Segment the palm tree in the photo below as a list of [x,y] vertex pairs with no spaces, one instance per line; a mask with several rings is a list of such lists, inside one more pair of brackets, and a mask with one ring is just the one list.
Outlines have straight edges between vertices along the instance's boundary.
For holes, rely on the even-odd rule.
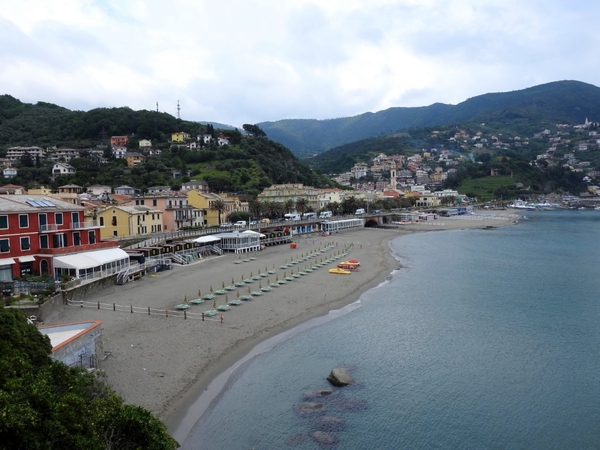
[[225,209],[225,203],[224,201],[219,199],[220,200],[215,200],[210,203],[210,210],[219,212],[218,213],[218,223],[220,226],[221,222],[221,215]]
[[308,208],[308,201],[304,198],[299,198],[295,203],[296,212],[302,215],[305,213]]
[[295,203],[292,199],[288,199],[290,200],[285,201],[284,205],[285,213],[291,213],[295,205]]

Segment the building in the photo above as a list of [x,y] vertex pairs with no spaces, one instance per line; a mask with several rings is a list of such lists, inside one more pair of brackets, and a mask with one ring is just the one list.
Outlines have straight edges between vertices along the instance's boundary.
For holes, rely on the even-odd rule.
[[52,347],[51,358],[60,361],[69,366],[76,366],[86,368],[96,368],[98,360],[102,358],[104,354],[103,350],[102,335],[102,322],[94,320],[87,322],[80,322],[38,327],[39,332],[49,337]]
[[17,176],[18,172],[18,170],[14,167],[8,167],[3,169],[3,174],[4,178],[11,178]]
[[214,193],[202,192],[195,190],[186,191],[188,205],[189,204],[201,211],[203,219],[203,224],[206,226],[217,226],[221,223],[226,222],[227,215],[224,208],[220,218],[219,213],[214,207],[216,202],[222,202],[225,207],[226,199]]
[[190,181],[182,184],[181,189],[181,191],[186,192],[190,190],[196,190],[200,192],[208,193],[209,191],[209,185],[203,180],[197,181],[199,180],[192,180]]
[[[0,195],[0,281],[7,281],[29,274],[37,275],[72,276],[78,277],[77,268],[69,265],[70,257],[74,255],[85,255],[100,251],[113,249],[117,247],[117,242],[101,242],[99,224],[92,221],[85,221],[84,210],[81,206],[42,196],[30,195]],[[106,267],[102,268],[103,264],[83,268],[92,270],[87,274],[106,272]],[[105,256],[105,264],[113,261],[114,254]]]
[[129,140],[129,136],[111,136],[110,140],[111,146],[111,147],[115,148],[116,147],[126,147]]
[[308,208],[311,209],[318,210],[320,206],[319,201],[319,194],[314,187],[305,186],[302,184],[280,184],[278,185],[273,185],[268,188],[264,189],[262,193],[257,196],[257,200],[261,202],[279,202],[284,203],[291,201],[295,203],[301,198],[306,199]]
[[135,189],[132,187],[125,185],[118,187],[114,189],[114,193],[119,195],[132,196],[135,194]]
[[139,153],[131,152],[129,152],[124,155],[128,167],[133,167],[143,163],[146,161],[146,157],[143,155]]
[[94,196],[101,196],[107,193],[110,194],[112,191],[110,186],[104,185],[95,184],[88,187],[87,190],[88,193]]
[[146,206],[124,206],[110,205],[96,210],[94,212],[101,227],[101,239],[109,239],[115,237],[132,237],[161,232],[163,231],[163,211]]
[[152,143],[151,140],[145,139],[141,139],[138,143],[138,147],[141,149],[148,149],[152,147]]
[[10,161],[18,161],[27,155],[34,160],[37,158],[41,159],[45,158],[46,152],[43,148],[34,146],[30,147],[12,147],[7,149],[6,159]]
[[180,131],[181,132],[176,132],[171,134],[171,141],[174,143],[182,143],[186,142],[190,140],[190,134]]
[[152,195],[147,194],[142,197],[136,197],[131,199],[126,205],[135,206],[147,206],[162,211],[163,214],[162,219],[163,231],[176,231],[182,228],[189,227],[198,227],[203,225],[203,220],[202,211],[188,203],[186,194],[178,191],[170,191]]
[[64,163],[55,163],[52,168],[52,174],[54,177],[59,176],[66,176],[73,175],[77,172],[76,171],[74,167],[68,164]]

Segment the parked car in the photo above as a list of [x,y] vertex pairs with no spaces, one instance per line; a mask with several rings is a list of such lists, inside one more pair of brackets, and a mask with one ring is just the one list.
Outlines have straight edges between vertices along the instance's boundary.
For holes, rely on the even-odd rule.
[[230,228],[234,225],[228,222],[225,222],[220,225],[220,228]]
[[246,227],[247,223],[245,220],[239,220],[241,221],[237,221],[233,226],[236,228],[241,228]]
[[365,210],[364,208],[360,208],[356,210],[355,214],[358,215],[365,214]]

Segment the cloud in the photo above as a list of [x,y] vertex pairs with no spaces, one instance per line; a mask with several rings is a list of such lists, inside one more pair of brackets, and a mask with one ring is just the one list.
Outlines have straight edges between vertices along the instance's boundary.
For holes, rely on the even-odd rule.
[[545,82],[571,78],[599,85],[594,53],[600,39],[589,24],[600,8],[597,4],[575,0],[566,5],[563,1],[471,0],[329,0],[325,2],[302,0],[247,2],[239,0],[206,1],[112,0],[64,0],[60,2],[0,0],[0,84],[6,93],[27,102],[46,101],[73,109],[88,109],[104,106],[128,106],[135,109],[160,109],[176,116],[179,100],[182,118],[189,120],[216,121],[236,125],[288,118],[328,118],[348,116],[400,106],[425,106],[436,102],[457,103],[484,93],[520,89]]

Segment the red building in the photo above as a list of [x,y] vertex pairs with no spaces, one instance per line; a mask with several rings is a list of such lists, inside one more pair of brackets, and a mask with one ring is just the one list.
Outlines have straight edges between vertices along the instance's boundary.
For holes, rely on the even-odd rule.
[[129,138],[128,136],[112,136],[111,139],[111,147],[124,147],[127,145]]
[[[87,274],[98,277],[100,271],[108,268],[120,269],[122,265],[129,264],[122,259],[125,252],[117,248],[117,242],[100,242],[100,226],[95,222],[85,222],[84,215],[85,208],[63,201],[38,195],[1,195],[0,200],[0,281],[9,281],[28,274],[39,275],[50,274],[54,276],[65,274],[82,279]],[[95,265],[99,261],[81,255],[102,255],[100,263]]]

